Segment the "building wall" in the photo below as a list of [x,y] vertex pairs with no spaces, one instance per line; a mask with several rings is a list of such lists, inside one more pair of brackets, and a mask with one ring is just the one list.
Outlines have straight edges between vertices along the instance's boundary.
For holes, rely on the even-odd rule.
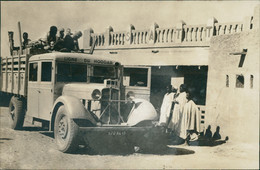
[[[245,142],[249,143],[254,142],[258,143],[259,125],[259,49],[260,45],[259,42],[259,29],[255,29],[239,33],[237,33],[212,37],[210,44],[209,55],[209,64],[207,93],[206,104],[207,108],[206,113],[206,127],[211,124],[211,130],[213,134],[216,130],[216,126],[220,126],[220,134],[222,135],[222,139],[228,136],[231,141],[236,142]],[[236,87],[236,75],[244,75],[244,88],[240,88]],[[248,49],[244,59],[241,60],[241,54],[237,54],[243,51],[243,49]],[[253,88],[250,87],[250,76],[253,75]],[[227,75],[229,78],[229,87],[226,87]]]

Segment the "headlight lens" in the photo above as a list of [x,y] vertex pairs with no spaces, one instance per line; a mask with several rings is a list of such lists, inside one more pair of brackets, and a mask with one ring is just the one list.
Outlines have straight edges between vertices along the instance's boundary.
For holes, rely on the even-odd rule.
[[97,100],[99,100],[101,98],[101,94],[100,90],[96,89],[92,92],[92,99]]

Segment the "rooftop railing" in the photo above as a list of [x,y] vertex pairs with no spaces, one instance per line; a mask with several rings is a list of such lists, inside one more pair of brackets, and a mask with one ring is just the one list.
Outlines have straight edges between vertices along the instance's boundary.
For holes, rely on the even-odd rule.
[[83,49],[90,49],[95,41],[95,49],[99,49],[134,48],[148,48],[161,47],[188,46],[209,47],[209,43],[210,39],[214,36],[218,36],[242,32],[248,30],[255,29],[259,29],[259,16],[258,11],[259,5],[255,10],[254,16],[250,17],[245,17],[243,21],[239,22],[220,23],[214,18],[210,18],[207,22],[207,24],[195,25],[189,25],[182,21],[173,26],[166,28],[161,28],[155,23],[148,29],[144,29],[138,30],[131,24],[127,30],[114,32],[111,26],[105,31],[107,32],[96,34],[92,29],[88,29],[84,31],[83,44]]

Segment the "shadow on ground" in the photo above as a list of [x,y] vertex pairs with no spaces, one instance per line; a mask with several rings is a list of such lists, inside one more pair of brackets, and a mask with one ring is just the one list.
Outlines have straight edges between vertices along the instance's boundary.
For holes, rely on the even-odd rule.
[[163,155],[185,155],[194,154],[195,152],[195,151],[187,149],[181,148],[174,148],[166,146],[166,147],[160,150],[154,151],[156,150],[143,150],[140,148],[139,150],[135,150],[135,148],[128,148],[128,150],[124,149],[120,150],[122,151],[116,151],[115,153],[115,150],[106,148],[106,149],[95,151],[91,149],[86,147],[82,147],[76,152],[73,154],[77,154],[86,155],[84,154],[91,155],[119,155],[123,156],[135,154],[144,154]]
[[212,147],[224,144],[225,142],[226,144],[226,140],[209,140],[201,139],[201,140],[189,142],[189,145],[192,146],[208,146]]
[[[204,147],[202,146],[212,147],[224,144],[225,143],[228,141],[228,137],[227,136],[225,140],[217,139],[219,140],[215,140],[212,138],[208,138],[204,136],[200,136],[197,141],[191,141],[187,142],[187,145],[192,146],[199,146]],[[173,135],[169,137],[168,142],[169,145],[181,145],[185,143],[186,142],[182,139],[176,136],[173,136]]]
[[14,139],[8,138],[0,138],[0,140],[12,140]]
[[4,141],[14,140],[10,138],[0,138],[0,144],[3,143],[4,143]]
[[0,91],[0,107],[8,107],[9,105],[10,100],[12,96],[12,95],[5,93]]
[[[74,153],[72,154],[89,155],[120,155],[122,156],[136,154],[136,153],[141,154],[165,155],[186,155],[193,154],[196,152],[195,151],[188,149],[173,147],[173,146],[182,145],[184,144],[184,140],[181,140],[181,139],[176,137],[174,137],[169,138],[167,145],[171,145],[171,147],[166,146],[162,148],[154,150],[153,149],[149,149],[143,150],[144,149],[138,147],[128,148],[121,149],[118,145],[113,146],[113,148],[109,147],[106,147],[106,144],[104,140],[104,147],[97,151],[87,147],[83,145],[80,145],[79,149]],[[199,146],[197,147],[203,146],[201,147],[206,146],[211,147],[219,145],[226,143],[226,140],[213,140],[202,138],[200,140],[194,141],[189,142],[188,145],[193,146]],[[48,136],[46,137],[54,138],[54,133],[45,129],[41,127],[24,127],[23,130],[28,131],[37,131],[43,135]]]

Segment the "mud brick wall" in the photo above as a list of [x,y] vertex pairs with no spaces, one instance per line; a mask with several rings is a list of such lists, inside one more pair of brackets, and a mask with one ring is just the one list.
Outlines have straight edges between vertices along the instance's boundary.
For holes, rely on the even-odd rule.
[[[217,126],[220,126],[220,132],[222,139],[228,136],[231,142],[235,142],[258,143],[259,125],[259,56],[260,38],[259,27],[243,32],[213,37],[210,42],[209,57],[208,85],[207,88],[207,100],[206,104],[207,108],[206,114],[206,126],[211,124],[211,130],[214,135]],[[240,54],[243,50],[245,54]]]

